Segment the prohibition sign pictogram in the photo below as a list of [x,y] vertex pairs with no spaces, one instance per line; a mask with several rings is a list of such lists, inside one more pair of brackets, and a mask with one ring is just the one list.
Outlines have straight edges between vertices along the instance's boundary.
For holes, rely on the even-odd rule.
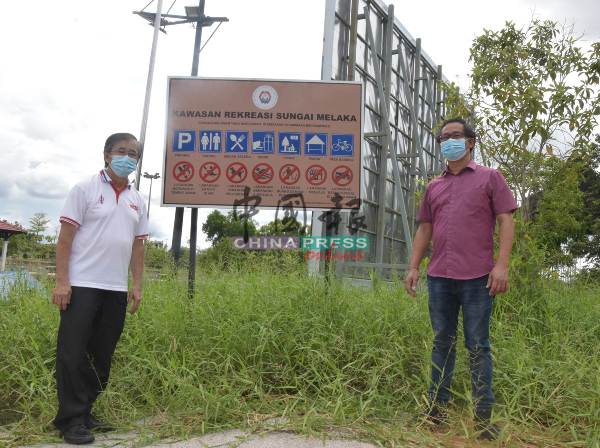
[[267,184],[272,180],[274,175],[274,171],[272,167],[266,163],[260,163],[255,166],[252,172],[252,176],[255,181],[260,184]]
[[346,186],[351,183],[353,178],[353,174],[350,168],[342,165],[335,168],[332,173],[332,178],[334,183],[339,186]]
[[300,177],[300,171],[298,167],[292,164],[285,164],[280,170],[279,175],[280,179],[284,184],[288,185],[292,185],[296,183]]
[[226,173],[227,178],[230,182],[235,183],[241,183],[246,179],[247,175],[247,169],[243,164],[238,162],[234,162],[228,166]]
[[173,173],[175,179],[180,182],[186,182],[192,179],[194,173],[194,169],[190,162],[184,161],[178,163],[174,166]]
[[327,172],[322,166],[318,165],[312,165],[307,169],[306,174],[306,178],[311,185],[320,185],[324,183],[327,177]]
[[213,162],[207,162],[201,166],[199,171],[199,175],[204,182],[210,183],[214,182],[219,179],[221,172],[219,165]]

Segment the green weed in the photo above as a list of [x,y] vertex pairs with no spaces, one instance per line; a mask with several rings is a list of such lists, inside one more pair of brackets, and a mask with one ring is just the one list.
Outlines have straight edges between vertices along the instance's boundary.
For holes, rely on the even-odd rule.
[[[95,405],[97,416],[117,423],[121,431],[139,428],[145,441],[168,436],[185,437],[231,427],[261,429],[271,417],[285,418],[285,427],[321,437],[330,429],[345,430],[353,437],[389,446],[426,446],[451,444],[456,437],[476,445],[471,423],[472,409],[466,350],[459,350],[453,384],[455,395],[451,409],[451,425],[436,431],[410,421],[423,405],[428,383],[431,333],[425,292],[416,300],[404,293],[402,283],[390,288],[364,289],[308,278],[304,267],[293,261],[286,271],[259,263],[242,268],[233,262],[226,270],[204,267],[198,270],[194,300],[187,298],[187,274],[167,275],[165,281],[146,281],[141,309],[127,320],[125,330],[115,353],[109,387]],[[519,301],[519,290],[497,298],[490,332],[495,366],[494,391],[497,398],[496,410],[505,446],[523,446],[527,441],[537,446],[597,446],[600,417],[600,344],[600,298],[595,289],[544,279],[530,286],[536,293]],[[51,422],[57,410],[55,383],[55,346],[59,315],[50,301],[49,288],[39,292],[16,288],[8,301],[0,302],[0,431],[8,434],[2,442],[18,445],[59,440]]]

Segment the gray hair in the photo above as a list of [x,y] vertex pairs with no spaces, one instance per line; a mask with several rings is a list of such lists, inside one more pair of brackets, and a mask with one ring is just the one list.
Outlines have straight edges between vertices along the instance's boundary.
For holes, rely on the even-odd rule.
[[[137,141],[139,150],[138,153],[140,158],[141,156],[142,149],[140,144],[135,136],[129,133],[116,133],[109,136],[105,143],[104,149],[104,153],[110,154],[115,144],[122,140],[129,141]],[[109,166],[105,161],[105,169]]]

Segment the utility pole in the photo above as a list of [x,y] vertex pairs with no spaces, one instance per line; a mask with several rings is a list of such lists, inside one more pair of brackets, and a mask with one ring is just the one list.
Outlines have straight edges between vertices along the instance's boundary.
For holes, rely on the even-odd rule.
[[135,187],[139,192],[140,186],[140,181],[143,158],[143,152],[145,140],[150,101],[156,55],[158,39],[158,34],[160,30],[160,23],[163,0],[158,0],[154,23],[153,24],[154,28],[153,39],[147,82],[141,129],[139,138],[140,148],[141,149],[138,163],[136,169]]
[[[194,207],[191,210],[190,243],[189,265],[188,278],[188,299],[192,300],[194,295],[195,283],[196,260],[197,234],[198,208]],[[198,74],[199,57],[203,23],[205,0],[199,0],[198,15],[198,20],[196,25],[196,29],[194,50],[191,76],[197,76]],[[179,229],[174,229],[174,236],[176,230],[179,232],[179,239],[181,239],[181,227]]]
[[[166,14],[161,15],[160,24],[164,26],[186,23],[191,23],[195,24],[196,32],[191,76],[198,76],[199,56],[201,49],[202,28],[211,26],[216,22],[227,22],[230,20],[225,17],[209,17],[204,15],[205,0],[199,0],[199,6],[185,7],[186,16],[182,16]],[[197,233],[198,209],[192,206],[191,210],[190,253],[188,283],[188,297],[193,298],[195,278]],[[180,256],[184,209],[183,207],[176,207],[172,241],[172,253],[176,263],[179,261]],[[134,12],[149,21],[156,21],[156,14],[140,12]],[[184,19],[179,21],[169,22],[163,18],[169,18]]]

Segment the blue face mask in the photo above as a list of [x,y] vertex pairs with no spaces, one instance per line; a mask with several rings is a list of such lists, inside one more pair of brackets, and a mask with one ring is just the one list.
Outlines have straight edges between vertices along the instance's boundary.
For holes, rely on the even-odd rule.
[[452,161],[456,161],[460,159],[465,155],[466,151],[466,139],[449,139],[441,143],[441,151],[444,156],[447,160]]
[[121,156],[114,155],[110,164],[112,169],[116,175],[122,178],[125,178],[136,169],[136,161],[125,155]]

